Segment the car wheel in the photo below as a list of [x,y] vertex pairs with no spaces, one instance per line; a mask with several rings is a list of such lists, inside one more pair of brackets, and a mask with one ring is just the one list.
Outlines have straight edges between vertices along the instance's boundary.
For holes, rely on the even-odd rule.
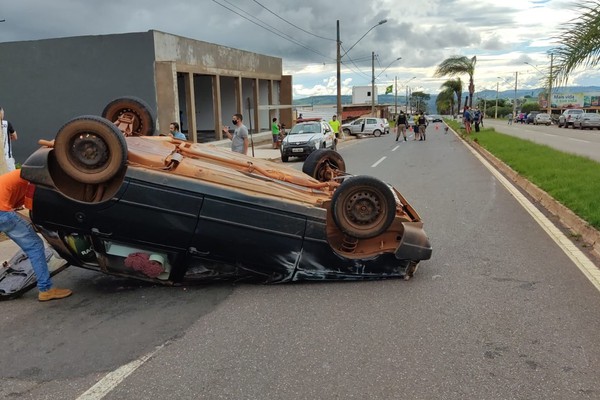
[[351,135],[351,131],[348,129],[343,129],[343,132],[346,136],[350,136]]
[[121,97],[110,102],[104,109],[101,116],[113,122],[126,136],[144,136],[153,135],[155,127],[154,118],[150,111],[150,107],[141,99],[134,97]]
[[326,182],[332,180],[338,176],[344,175],[346,171],[345,162],[340,154],[333,150],[321,149],[313,152],[309,155],[303,165],[302,170],[304,173],[316,179],[321,182]]
[[282,155],[281,158],[282,162],[284,162],[284,163],[289,161],[289,157],[285,155]]
[[63,172],[78,182],[89,184],[96,184],[106,182],[112,178],[126,165],[127,157],[127,146],[124,136],[111,121],[95,116],[81,116],[70,121],[61,127],[55,138],[54,149],[57,161]]
[[335,191],[331,201],[332,218],[341,231],[350,236],[360,239],[373,238],[386,231],[392,223],[395,217],[396,203],[394,194],[387,184],[375,178],[367,176],[356,176],[345,180]]
[[380,137],[381,135],[381,131],[379,130],[375,130],[373,133],[374,136],[376,137]]

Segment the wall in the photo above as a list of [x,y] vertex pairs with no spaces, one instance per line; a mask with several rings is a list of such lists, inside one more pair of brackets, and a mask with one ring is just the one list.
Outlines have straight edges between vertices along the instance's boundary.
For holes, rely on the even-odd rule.
[[13,124],[20,137],[13,147],[16,161],[22,163],[38,146],[38,139],[53,139],[58,130],[66,121],[83,114],[100,115],[106,104],[117,97],[133,95],[142,99],[156,112],[156,101],[154,81],[154,53],[153,36],[151,32],[127,34],[92,36],[0,43],[0,103],[6,110],[6,116]]

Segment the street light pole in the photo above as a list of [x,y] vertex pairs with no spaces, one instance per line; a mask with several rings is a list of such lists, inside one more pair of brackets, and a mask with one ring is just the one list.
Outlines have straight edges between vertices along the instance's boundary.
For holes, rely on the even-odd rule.
[[372,52],[372,82],[371,101],[371,115],[375,117],[375,87],[374,82],[375,84],[374,66],[375,54],[376,53]]
[[517,87],[518,75],[518,71],[516,71],[515,74],[515,83],[513,109],[513,118],[517,117],[516,116],[517,94]]
[[498,93],[499,87],[499,83],[497,80],[496,100],[495,107],[495,119],[497,119],[498,100]]
[[361,40],[374,28],[387,22],[387,20],[383,19],[373,26],[359,39],[342,55],[341,54],[340,26],[338,19],[337,21],[336,27],[337,29],[337,41],[336,45],[337,49],[337,58],[336,62],[337,66],[337,115],[340,122],[342,121],[342,112],[341,89],[341,59],[353,49],[356,45]]
[[547,107],[547,111],[550,116],[552,113],[552,90],[553,70],[553,53],[550,53],[551,60],[550,61],[550,73],[548,83],[548,92]]
[[395,78],[394,85],[395,89],[395,93],[394,100],[395,98],[394,105],[395,105],[394,112],[394,117],[396,117],[397,113],[397,75]]

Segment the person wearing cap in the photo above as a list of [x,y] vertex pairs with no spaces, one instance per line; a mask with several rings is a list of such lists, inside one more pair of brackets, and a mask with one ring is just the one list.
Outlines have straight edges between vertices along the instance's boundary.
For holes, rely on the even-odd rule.
[[31,224],[22,217],[15,210],[23,206],[26,192],[29,183],[20,177],[20,169],[0,175],[0,232],[4,233],[11,239],[23,250],[30,260],[34,272],[37,279],[37,286],[39,291],[38,300],[43,301],[65,298],[71,295],[72,291],[68,289],[61,289],[53,287],[46,259],[44,243],[34,230]]

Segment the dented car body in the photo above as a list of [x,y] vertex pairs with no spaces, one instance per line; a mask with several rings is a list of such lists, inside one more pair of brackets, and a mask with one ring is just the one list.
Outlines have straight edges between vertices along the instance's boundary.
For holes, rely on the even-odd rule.
[[430,258],[432,250],[419,215],[398,191],[374,178],[347,175],[340,155],[332,150],[317,150],[306,160],[303,173],[271,161],[257,159],[205,144],[192,143],[166,137],[146,136],[124,136],[110,120],[84,115],[64,125],[52,143],[47,143],[28,158],[22,167],[21,176],[32,183],[27,205],[32,221],[52,247],[70,264],[110,274],[169,284],[220,279],[244,279],[269,283],[305,280],[351,280],[411,277],[420,261]]

